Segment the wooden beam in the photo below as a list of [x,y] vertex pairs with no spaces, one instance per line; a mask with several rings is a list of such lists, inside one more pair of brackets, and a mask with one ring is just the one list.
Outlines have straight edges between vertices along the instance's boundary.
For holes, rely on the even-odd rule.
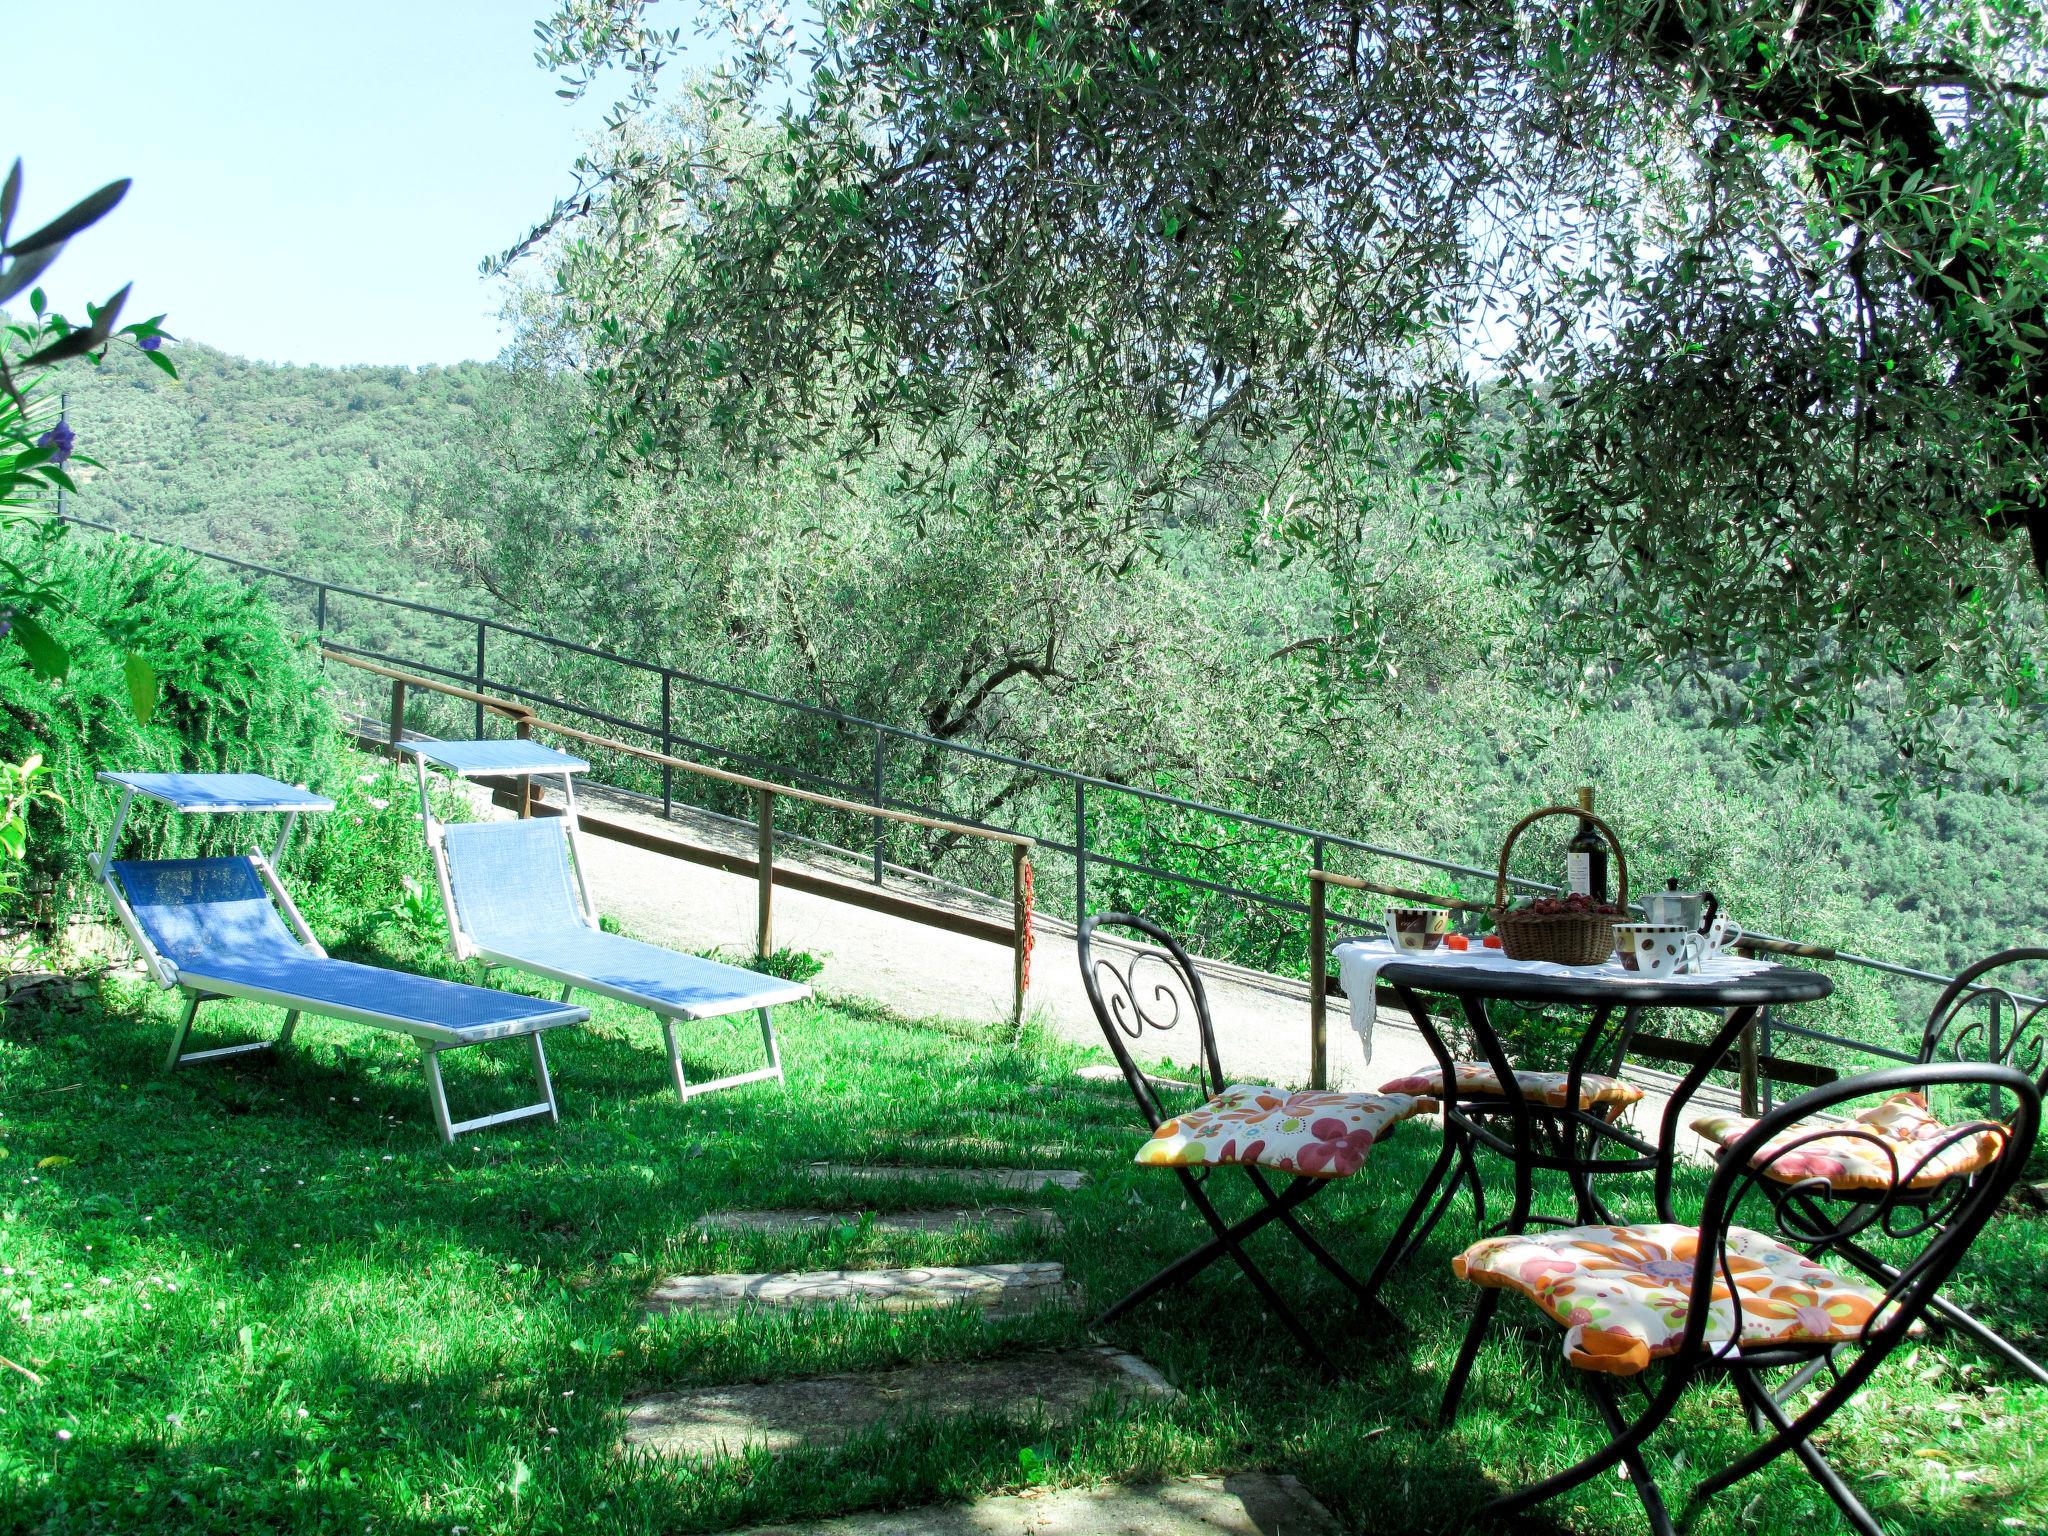
[[[819,896],[1004,947],[1013,945],[1012,922],[986,919],[851,882],[839,881],[785,865],[772,869],[775,886]],[[670,834],[579,810],[579,829],[586,834],[748,878],[759,879],[757,858],[699,845]],[[493,803],[509,811],[518,809],[517,789],[511,780],[477,780],[493,788]],[[563,813],[536,791],[531,809],[534,816],[558,816]]]

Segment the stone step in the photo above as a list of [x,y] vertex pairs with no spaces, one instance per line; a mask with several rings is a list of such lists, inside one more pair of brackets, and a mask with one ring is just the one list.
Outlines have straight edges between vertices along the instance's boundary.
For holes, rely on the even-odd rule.
[[1252,1472],[1227,1478],[1193,1477],[1142,1487],[1111,1485],[1093,1488],[1036,1490],[1018,1495],[990,1496],[965,1505],[936,1506],[753,1529],[743,1536],[1338,1536],[1339,1526],[1308,1490],[1293,1477]]
[[860,1165],[819,1161],[807,1165],[808,1174],[819,1179],[884,1180],[933,1185],[951,1184],[995,1188],[1019,1192],[1035,1192],[1050,1188],[1077,1190],[1087,1183],[1087,1175],[1079,1171],[974,1167],[941,1167],[902,1165]]
[[[1113,1064],[1094,1064],[1076,1069],[1073,1075],[1076,1079],[1091,1082],[1125,1085],[1125,1078],[1121,1068]],[[1141,1074],[1147,1083],[1156,1090],[1188,1090],[1197,1088],[1197,1083],[1149,1074]]]
[[649,1396],[626,1405],[624,1445],[649,1454],[703,1458],[760,1448],[772,1453],[829,1449],[864,1431],[889,1422],[997,1413],[1019,1423],[1035,1417],[1055,1423],[1068,1422],[1106,1390],[1121,1400],[1177,1396],[1155,1370],[1137,1357],[1108,1347],[1032,1354],[997,1360],[939,1364],[757,1384],[708,1387]]
[[647,1309],[654,1314],[680,1310],[730,1310],[746,1304],[777,1308],[838,1304],[872,1305],[887,1311],[904,1311],[958,1304],[976,1307],[998,1316],[1022,1315],[1044,1306],[1068,1304],[1072,1299],[1062,1264],[1038,1262],[974,1266],[670,1276],[660,1281],[646,1298]]
[[1007,1206],[988,1206],[889,1211],[837,1211],[803,1208],[756,1211],[728,1211],[709,1213],[692,1224],[696,1230],[713,1233],[824,1233],[856,1228],[865,1221],[879,1233],[952,1233],[967,1227],[1001,1234],[1023,1227],[1050,1232],[1062,1230],[1061,1217],[1048,1209]]

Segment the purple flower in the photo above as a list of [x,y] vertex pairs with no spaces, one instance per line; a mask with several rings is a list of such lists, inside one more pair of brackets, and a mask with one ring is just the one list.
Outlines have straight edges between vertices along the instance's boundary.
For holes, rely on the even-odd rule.
[[157,351],[162,345],[164,338],[160,335],[153,334],[142,337],[138,344],[142,350],[152,352]]
[[0,609],[0,639],[4,639],[11,630],[14,613],[12,609]]
[[71,457],[75,440],[75,433],[66,420],[61,419],[56,425],[37,439],[37,446],[51,448],[51,462],[56,465],[62,465]]

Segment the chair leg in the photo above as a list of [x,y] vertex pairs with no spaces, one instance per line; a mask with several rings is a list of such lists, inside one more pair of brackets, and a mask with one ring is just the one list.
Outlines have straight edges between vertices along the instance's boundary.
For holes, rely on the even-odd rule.
[[1203,1190],[1185,1169],[1179,1169],[1186,1193],[1215,1235],[1159,1272],[1097,1316],[1097,1326],[1109,1324],[1145,1300],[1189,1280],[1227,1253],[1237,1264],[1277,1318],[1324,1374],[1335,1374],[1331,1364],[1313,1336],[1243,1248],[1243,1241],[1318,1193],[1321,1187],[1316,1181],[1299,1180],[1250,1215],[1234,1224],[1226,1222]]
[[423,1067],[427,1082],[430,1103],[439,1136],[444,1144],[452,1145],[455,1139],[439,1057],[439,1050],[432,1046],[424,1046],[422,1053]]
[[[1329,1273],[1354,1294],[1364,1308],[1374,1304],[1377,1287],[1360,1282],[1302,1223],[1292,1207],[1281,1211],[1277,1219],[1314,1259]],[[1280,1197],[1257,1167],[1246,1166],[1245,1170],[1254,1186],[1269,1204],[1277,1204]]]
[[552,1123],[559,1123],[558,1107],[540,1032],[535,1032],[529,1036],[532,1052],[532,1067],[537,1091],[540,1097],[540,1102],[546,1106],[546,1118]]
[[164,1070],[168,1072],[175,1070],[179,1064],[185,1043],[188,1037],[197,1013],[201,999],[198,994],[191,994],[181,1016],[165,1059]]
[[[1930,1303],[1930,1310],[1938,1314],[1944,1322],[2037,1382],[2048,1385],[2048,1369],[1961,1307],[1937,1293]],[[1887,1285],[1897,1280],[1899,1272],[1854,1241],[1843,1241],[1834,1250],[1865,1273]]]
[[687,1079],[678,1044],[675,1019],[663,1016],[661,1022],[670,1078],[680,1102],[685,1103],[697,1096],[727,1088],[768,1080],[785,1081],[773,1032],[770,1010],[760,1009],[760,1024],[768,1062],[766,1067],[692,1084]]
[[[1394,1232],[1384,1247],[1365,1285],[1368,1295],[1375,1297],[1395,1268],[1406,1260],[1420,1244],[1420,1237],[1410,1238],[1456,1157],[1447,1135],[1428,1173],[1404,1212]],[[1445,1191],[1443,1203],[1448,1203],[1457,1183],[1454,1177]],[[1443,1208],[1440,1203],[1430,1214],[1432,1224]]]
[[300,1018],[300,1011],[295,1009],[287,1012],[281,1031],[275,1043],[278,1048],[283,1048],[289,1045],[293,1038],[296,1026]]
[[530,1035],[536,1084],[541,1096],[537,1103],[456,1122],[451,1116],[440,1060],[445,1050],[470,1048],[458,1045],[443,1046],[422,1042],[422,1063],[437,1130],[444,1144],[451,1145],[459,1135],[497,1125],[535,1118],[546,1118],[552,1123],[559,1123],[559,1113],[538,1032]]
[[[1670,1536],[1674,1528],[1657,1489],[1637,1451],[1647,1438],[1669,1415],[1691,1379],[1690,1374],[1668,1367],[1669,1373],[1656,1395],[1632,1424],[1623,1419],[1611,1388],[1605,1381],[1589,1375],[1584,1381],[1611,1435],[1607,1445],[1563,1471],[1487,1504],[1472,1518],[1475,1524],[1505,1519],[1583,1483],[1619,1464],[1625,1465],[1657,1536]],[[1486,1295],[1499,1296],[1499,1291],[1487,1291]]]
[[[1789,1447],[1813,1478],[1836,1504],[1849,1524],[1863,1536],[1886,1536],[1886,1532],[1804,1434],[1790,1439]],[[1734,1371],[1735,1383],[1747,1409],[1756,1417],[1768,1420],[1781,1439],[1793,1430],[1793,1423],[1785,1416],[1778,1397],[1765,1388],[1751,1372]],[[1727,1484],[1710,1482],[1694,1492],[1685,1512],[1689,1518],[1709,1494]]]
[[1790,1450],[1797,1450],[1838,1409],[1854,1395],[1890,1348],[1867,1348],[1796,1418],[1787,1418],[1778,1402],[1763,1385],[1738,1366],[1732,1369],[1738,1391],[1753,1399],[1756,1408],[1775,1427],[1775,1434],[1698,1484],[1688,1499],[1687,1518],[1708,1498],[1748,1476]]
[[1483,1217],[1483,1192],[1477,1184],[1476,1169],[1471,1165],[1467,1149],[1461,1145],[1450,1145],[1447,1131],[1447,1155],[1453,1165],[1437,1196],[1437,1203],[1419,1229],[1409,1238],[1406,1252],[1401,1256],[1404,1263],[1422,1248],[1454,1203],[1458,1189],[1469,1185],[1474,1189],[1475,1210]]
[[1454,1364],[1438,1414],[1437,1423],[1439,1429],[1448,1428],[1455,1419],[1474,1361],[1488,1331],[1502,1294],[1499,1289],[1483,1288],[1479,1293],[1460,1352]]

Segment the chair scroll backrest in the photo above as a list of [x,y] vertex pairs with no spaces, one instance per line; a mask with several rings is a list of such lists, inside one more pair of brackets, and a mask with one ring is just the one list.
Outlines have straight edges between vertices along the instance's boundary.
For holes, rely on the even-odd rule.
[[[1860,1320],[1859,1338],[1870,1364],[1858,1360],[1858,1381],[1916,1322],[2021,1174],[2038,1132],[2042,1096],[2031,1077],[2006,1065],[1966,1063],[1899,1067],[1847,1078],[1800,1096],[1765,1115],[1724,1154],[1702,1205],[1694,1294],[1711,1283],[1746,1308],[1821,1306],[1827,1298],[1777,1294],[1777,1284],[1759,1292],[1756,1266],[1729,1252],[1729,1228],[1738,1226],[1766,1234],[1827,1262],[1829,1249],[1865,1250],[1866,1240],[1879,1239],[1896,1272],[1880,1305]],[[1982,1102],[2018,1102],[2000,1122],[1986,1119],[1947,1125],[1925,1139],[1899,1142],[1851,1120],[1806,1124],[1854,1100],[1877,1100],[1941,1085],[1982,1091]],[[1882,1190],[1835,1185],[1840,1158],[1817,1142],[1865,1144],[1892,1175]],[[1701,1347],[1710,1308],[1694,1308],[1681,1348],[1682,1355]],[[1989,1157],[1950,1159],[1949,1153],[1968,1144],[1989,1150]]]
[[[1169,1032],[1193,1022],[1199,1032],[1201,1052],[1198,1068],[1205,1100],[1225,1088],[1207,997],[1191,956],[1166,930],[1145,917],[1110,911],[1085,918],[1078,931],[1077,946],[1085,988],[1098,1022],[1137,1102],[1154,1129],[1171,1117],[1131,1053],[1131,1043],[1141,1040],[1147,1030]],[[1096,946],[1096,936],[1105,929],[1126,929],[1138,938]]]
[[[1923,1036],[1920,1059],[1931,1063],[1942,1059],[2010,1065],[2036,1080],[2037,1085],[2048,1085],[2048,1000],[2043,1000],[2042,983],[2048,983],[2048,948],[2018,947],[1992,954],[1964,969],[1941,994],[1931,1010]],[[2020,974],[1985,980],[1993,971],[2010,971],[2028,967]]]

